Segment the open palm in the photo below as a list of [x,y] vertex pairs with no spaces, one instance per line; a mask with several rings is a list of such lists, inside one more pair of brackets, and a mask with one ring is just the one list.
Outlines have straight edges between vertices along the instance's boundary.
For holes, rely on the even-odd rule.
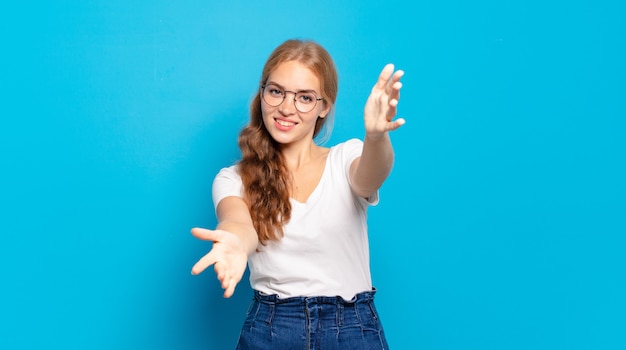
[[380,137],[385,133],[396,129],[404,124],[405,120],[401,118],[393,120],[397,112],[397,107],[400,96],[400,90],[402,86],[400,79],[404,74],[403,70],[394,71],[394,64],[387,64],[380,73],[378,80],[372,89],[365,106],[364,111],[364,119],[366,132],[369,137]]

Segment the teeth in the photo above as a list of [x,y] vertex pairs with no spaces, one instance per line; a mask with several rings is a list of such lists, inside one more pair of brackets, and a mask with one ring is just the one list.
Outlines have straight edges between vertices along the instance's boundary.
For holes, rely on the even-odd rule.
[[276,120],[276,122],[282,126],[288,127],[291,126],[295,125],[295,123],[282,120]]

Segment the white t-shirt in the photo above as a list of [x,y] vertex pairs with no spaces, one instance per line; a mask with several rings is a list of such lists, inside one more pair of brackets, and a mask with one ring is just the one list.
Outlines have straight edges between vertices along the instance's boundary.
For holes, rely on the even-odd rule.
[[[284,236],[278,241],[270,241],[263,245],[259,244],[258,251],[249,256],[250,280],[252,288],[266,294],[277,294],[279,298],[299,296],[340,296],[347,300],[352,299],[354,295],[372,289],[369,261],[369,249],[367,233],[367,207],[378,203],[378,193],[368,199],[356,196],[352,191],[349,184],[349,171],[351,163],[361,155],[363,143],[357,139],[352,139],[331,148],[319,183],[304,204],[291,199],[292,210],[291,219],[284,227]],[[229,196],[242,197],[243,185],[234,165],[220,171],[213,182],[213,200],[216,208],[220,200]]]

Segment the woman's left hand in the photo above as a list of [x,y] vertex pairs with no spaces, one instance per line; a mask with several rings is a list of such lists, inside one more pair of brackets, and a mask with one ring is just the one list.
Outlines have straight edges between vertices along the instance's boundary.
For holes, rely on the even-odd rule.
[[373,87],[364,109],[364,118],[366,133],[367,136],[373,138],[379,138],[389,131],[393,131],[403,125],[406,121],[402,118],[393,120],[397,112],[397,107],[400,95],[400,90],[402,86],[400,79],[405,73],[401,70],[394,71],[394,64],[387,64],[380,73],[377,83]]

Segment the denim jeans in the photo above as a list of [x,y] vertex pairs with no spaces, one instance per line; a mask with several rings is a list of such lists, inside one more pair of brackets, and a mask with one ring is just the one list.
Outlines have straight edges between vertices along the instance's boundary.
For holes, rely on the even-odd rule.
[[357,294],[352,300],[347,301],[340,297],[297,297],[280,299],[275,295],[264,295],[256,290],[246,316],[236,349],[241,350],[251,349],[258,350],[303,350],[308,349],[323,350],[338,349],[379,350],[388,348],[380,320],[374,305],[374,290]]

